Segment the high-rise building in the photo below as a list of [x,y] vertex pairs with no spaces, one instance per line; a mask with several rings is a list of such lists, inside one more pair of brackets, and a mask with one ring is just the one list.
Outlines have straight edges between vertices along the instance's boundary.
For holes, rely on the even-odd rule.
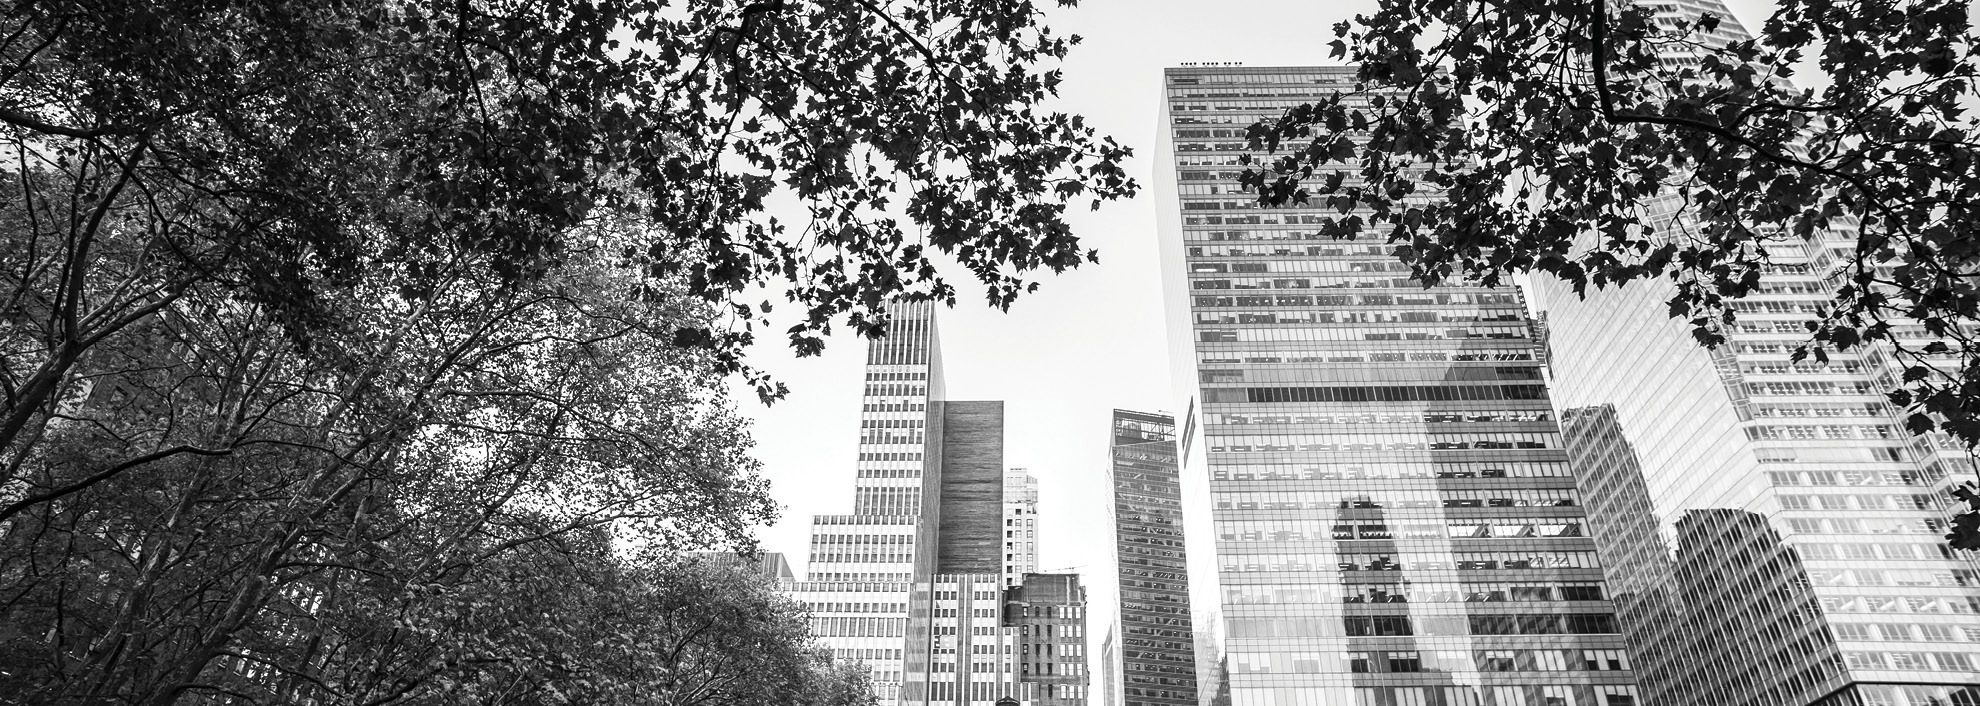
[[[1541,279],[1538,294],[1548,313],[1553,387],[1565,415],[1569,451],[1578,468],[1591,515],[1646,697],[1651,703],[1690,706],[1729,704],[1844,706],[1980,703],[1980,566],[1944,546],[1951,484],[1972,476],[1970,461],[1941,435],[1910,436],[1882,393],[1895,386],[1888,354],[1877,345],[1828,352],[1828,362],[1792,360],[1792,353],[1846,274],[1857,243],[1852,221],[1840,218],[1833,229],[1770,241],[1756,293],[1736,303],[1737,323],[1718,327],[1726,342],[1710,350],[1698,346],[1689,324],[1668,318],[1669,281],[1649,280],[1578,296],[1558,280]],[[1683,0],[1651,6],[1663,26],[1708,12],[1722,17],[1711,42],[1746,40],[1750,35],[1719,0]],[[1647,204],[1660,233],[1679,236],[1696,228],[1675,196]],[[1923,328],[1899,325],[1892,333],[1922,348]],[[1667,64],[1696,60],[1696,51],[1673,46]]]
[[1119,685],[1125,706],[1196,706],[1198,699],[1196,646],[1193,637],[1175,423],[1172,416],[1115,409],[1110,428],[1110,479],[1114,492],[1113,516],[1115,530],[1118,584]]
[[1024,469],[1013,468],[1006,471],[1004,491],[1004,527],[1005,561],[1004,574],[1008,585],[1015,586],[1022,582],[1024,575],[1038,571],[1037,547],[1038,481]]
[[[1424,288],[1381,242],[1337,240],[1318,231],[1325,218],[1342,215],[1320,203],[1268,210],[1234,186],[1248,125],[1341,90],[1367,102],[1351,68],[1188,67],[1166,72],[1161,152],[1173,177],[1157,180],[1158,194],[1174,209],[1159,220],[1178,381],[1199,418],[1183,420],[1204,465],[1186,476],[1206,483],[1216,551],[1216,591],[1230,702],[1242,706],[1317,706],[1321,704],[1556,704],[1622,706],[1639,703],[1594,545],[1544,382],[1520,291],[1456,286]],[[1354,186],[1357,171],[1344,165],[1335,175]]]
[[1031,573],[1020,576],[1020,584],[1006,593],[1006,625],[1017,628],[1020,635],[1019,660],[1019,680],[1032,686],[1026,706],[1087,706],[1089,695],[1086,642],[1087,610],[1085,591],[1076,574],[1052,574]]
[[1004,552],[1003,402],[948,400],[944,396],[934,308],[923,303],[897,306],[891,331],[868,345],[852,514],[814,516],[807,581],[787,583],[789,592],[811,608],[814,632],[840,659],[862,661],[872,669],[876,693],[884,704],[907,706],[991,706],[998,697],[1028,694],[1017,678],[1017,629],[1003,626]]

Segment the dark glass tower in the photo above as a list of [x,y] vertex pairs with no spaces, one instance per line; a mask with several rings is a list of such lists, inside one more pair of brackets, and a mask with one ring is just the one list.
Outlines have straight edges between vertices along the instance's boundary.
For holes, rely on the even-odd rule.
[[1180,484],[1174,419],[1166,415],[1114,410],[1110,446],[1120,594],[1119,643],[1121,692],[1126,706],[1194,706],[1198,699]]

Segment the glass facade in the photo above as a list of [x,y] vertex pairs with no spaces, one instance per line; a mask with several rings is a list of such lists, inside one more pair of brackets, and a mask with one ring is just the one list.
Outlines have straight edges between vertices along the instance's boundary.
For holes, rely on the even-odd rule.
[[[1718,329],[1727,342],[1709,351],[1698,346],[1687,323],[1668,318],[1669,281],[1647,281],[1579,296],[1551,277],[1537,282],[1549,323],[1550,370],[1573,458],[1648,702],[1673,705],[1780,704],[1834,706],[1980,704],[1980,577],[1972,560],[1944,547],[1951,483],[1972,473],[1969,462],[1940,436],[1910,437],[1882,394],[1893,385],[1888,355],[1872,346],[1829,354],[1827,364],[1790,357],[1837,285],[1857,240],[1849,220],[1805,240],[1774,231],[1756,294],[1734,304],[1738,320]],[[1667,25],[1708,11],[1728,19],[1715,30],[1717,42],[1742,39],[1749,34],[1717,0],[1687,0],[1653,6],[1659,23]],[[1673,197],[1647,205],[1661,233],[1682,234],[1693,230]],[[1673,69],[1697,63],[1698,55],[1676,51],[1663,59]],[[1916,338],[1924,331],[1898,327],[1899,338]]]
[[1121,660],[1120,691],[1126,706],[1193,706],[1198,703],[1197,664],[1192,627],[1183,516],[1174,419],[1166,415],[1114,410],[1110,439],[1110,479],[1115,492],[1113,517],[1116,530],[1119,601],[1118,653]]
[[1351,68],[1175,68],[1166,72],[1163,155],[1173,163],[1173,179],[1158,179],[1158,191],[1175,209],[1161,221],[1166,290],[1181,386],[1191,395],[1202,463],[1187,481],[1207,484],[1226,679],[1233,706],[1446,705],[1632,706],[1641,703],[1543,376],[1523,297],[1514,289],[1420,286],[1381,244],[1320,235],[1321,208],[1264,209],[1234,186],[1246,125],[1355,85]]

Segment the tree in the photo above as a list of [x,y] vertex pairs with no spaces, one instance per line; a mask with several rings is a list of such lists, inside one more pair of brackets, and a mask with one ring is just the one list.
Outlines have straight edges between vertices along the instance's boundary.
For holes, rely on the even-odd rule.
[[[581,1],[147,3],[112,0],[12,3],[0,18],[0,127],[13,197],[0,206],[0,692],[27,702],[94,701],[164,704],[193,695],[252,701],[269,678],[282,680],[274,699],[309,688],[389,694],[427,662],[376,658],[377,671],[327,678],[341,658],[326,616],[377,595],[455,588],[591,531],[656,549],[735,545],[772,510],[721,385],[782,298],[795,308],[790,344],[814,353],[833,324],[882,334],[889,300],[955,298],[936,261],[955,258],[1000,306],[1034,286],[1032,278],[1091,258],[1062,220],[1068,202],[1126,197],[1136,188],[1118,166],[1128,151],[1046,106],[1059,78],[1049,67],[1077,40],[1045,29],[1032,2]],[[770,218],[772,201],[793,203],[795,224]],[[782,386],[754,375],[769,398]]]
[[835,662],[813,643],[804,609],[756,576],[686,554],[614,555],[605,532],[577,532],[516,552],[446,580],[406,590],[387,581],[347,587],[309,616],[311,640],[272,644],[224,675],[229,692],[267,703],[554,704],[664,704],[670,706],[754,706],[759,703],[804,706],[871,706],[873,699],[864,665]]
[[623,230],[596,227],[573,235],[565,256],[542,278],[511,286],[482,259],[456,258],[432,292],[413,302],[394,297],[408,276],[375,276],[334,303],[351,322],[314,331],[308,350],[269,325],[258,307],[195,289],[84,364],[98,384],[45,430],[37,452],[13,468],[16,493],[0,505],[0,654],[5,654],[0,690],[29,702],[108,700],[163,704],[193,693],[230,695],[235,671],[310,676],[325,653],[295,643],[317,641],[319,614],[362,596],[455,585],[509,556],[590,532],[653,549],[734,546],[774,513],[738,421],[721,395],[722,367],[712,351],[673,345],[675,330],[716,316],[705,304],[625,263]]
[[[1252,149],[1293,148],[1239,178],[1268,205],[1324,200],[1342,213],[1322,230],[1336,237],[1382,237],[1426,285],[1456,279],[1492,285],[1528,271],[1560,276],[1578,292],[1659,277],[1672,283],[1671,314],[1690,321],[1701,344],[1717,345],[1736,316],[1733,302],[1755,291],[1770,248],[1827,231],[1854,241],[1831,271],[1832,302],[1807,320],[1808,339],[1794,355],[1825,363],[1829,351],[1876,347],[1895,361],[1889,396],[1915,434],[1941,429],[1971,449],[1980,436],[1980,229],[1980,128],[1961,103],[1975,98],[1977,48],[1962,1],[1888,3],[1865,0],[1783,0],[1755,37],[1731,30],[1718,15],[1656,17],[1651,6],[1622,2],[1556,3],[1533,0],[1386,0],[1377,12],[1335,25],[1331,53],[1357,66],[1360,82],[1402,90],[1357,104],[1357,89],[1251,128]],[[1819,92],[1790,84],[1801,58],[1812,54],[1829,81]]]
[[[156,3],[119,0],[12,3],[0,25],[0,122],[18,195],[0,251],[8,324],[0,333],[0,452],[21,454],[89,351],[201,286],[253,302],[300,344],[337,317],[336,293],[381,270],[403,271],[408,300],[432,291],[451,256],[477,255],[509,283],[539,277],[567,248],[566,232],[603,214],[636,218],[643,236],[628,251],[657,277],[680,277],[691,296],[728,308],[732,320],[680,329],[680,342],[715,349],[732,370],[780,297],[800,310],[787,335],[802,353],[816,352],[835,320],[870,334],[885,327],[885,303],[894,297],[955,299],[935,264],[941,255],[956,258],[1001,306],[1033,286],[1034,272],[1064,270],[1091,258],[1061,217],[1068,200],[1088,195],[1094,204],[1135,191],[1118,164],[1129,152],[1069,116],[1044,109],[1060,78],[1046,66],[1077,41],[1038,24],[1040,10],[1027,0],[765,2],[609,0],[563,3],[505,0],[440,3],[348,2]],[[793,225],[770,217],[765,204],[787,197],[805,217]],[[743,302],[757,284],[768,286],[763,302]],[[782,388],[757,375],[766,396]]]

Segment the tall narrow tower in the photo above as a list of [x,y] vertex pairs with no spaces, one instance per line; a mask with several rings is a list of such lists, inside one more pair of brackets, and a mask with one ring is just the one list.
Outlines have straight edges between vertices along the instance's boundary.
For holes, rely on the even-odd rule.
[[[1156,187],[1171,210],[1158,220],[1178,386],[1197,415],[1183,420],[1185,449],[1200,452],[1204,463],[1185,472],[1186,483],[1206,483],[1215,544],[1216,592],[1232,704],[1581,704],[1632,706],[1638,702],[1601,569],[1548,395],[1519,291],[1452,286],[1425,289],[1381,243],[1336,240],[1319,232],[1325,204],[1266,210],[1235,186],[1246,126],[1339,91],[1364,102],[1379,89],[1357,90],[1353,68],[1173,68],[1165,74],[1163,154],[1173,167]],[[1353,186],[1354,170],[1338,174]]]
[[1022,582],[1025,574],[1038,572],[1038,479],[1022,468],[1007,469],[1004,481],[1004,526],[1005,562],[1004,573],[1007,585],[1015,586]]
[[1114,410],[1109,439],[1119,593],[1118,642],[1120,692],[1128,706],[1194,706],[1198,703],[1197,658],[1192,632],[1188,570],[1174,419],[1169,415]]

